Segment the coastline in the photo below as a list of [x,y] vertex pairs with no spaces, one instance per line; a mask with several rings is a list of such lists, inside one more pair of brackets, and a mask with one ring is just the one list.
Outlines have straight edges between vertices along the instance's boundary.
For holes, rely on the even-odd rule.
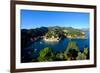
[[[57,38],[50,38],[46,39],[48,38],[43,38],[44,41],[49,42],[57,42],[61,39]],[[67,37],[65,38],[72,39],[88,39],[85,37]]]
[[58,42],[59,40],[59,38],[52,38],[46,39],[48,38],[43,38],[44,41],[49,42]]

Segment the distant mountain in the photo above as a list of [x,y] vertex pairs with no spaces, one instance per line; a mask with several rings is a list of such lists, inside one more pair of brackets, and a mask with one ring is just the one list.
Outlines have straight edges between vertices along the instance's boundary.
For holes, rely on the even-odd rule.
[[81,31],[85,32],[89,32],[89,28],[84,28],[80,29]]

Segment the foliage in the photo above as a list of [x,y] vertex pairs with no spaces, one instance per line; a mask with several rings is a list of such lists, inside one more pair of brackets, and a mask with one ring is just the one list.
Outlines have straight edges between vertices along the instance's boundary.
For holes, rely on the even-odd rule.
[[45,48],[39,52],[39,54],[38,61],[42,62],[43,61],[52,61],[53,55],[52,50],[51,49],[47,47],[48,48]]
[[29,39],[33,38],[32,39],[39,37],[38,38],[45,35],[48,31],[48,28],[44,27],[40,27],[42,28],[30,29],[21,29],[21,48],[24,48],[31,44],[31,42],[34,42]]
[[46,38],[53,38],[51,37],[57,38],[58,36],[58,35],[55,31],[49,30],[46,34]]
[[76,56],[76,60],[85,60],[86,59],[86,55],[83,53],[79,52],[77,58]]
[[64,30],[68,31],[63,33],[68,34],[66,35],[74,37],[85,36],[85,35],[81,30],[75,29],[74,29],[70,27],[71,28],[65,28]]
[[55,57],[55,60],[58,61],[64,60],[64,55],[61,51],[60,53],[57,53]]
[[[60,38],[70,36],[73,38],[77,37],[76,38],[79,36],[80,37],[86,35],[82,33],[83,32],[77,29],[75,29],[71,27],[65,27],[67,28],[61,27],[56,26],[54,27],[49,28],[51,27],[42,27],[34,29],[21,29],[21,45],[22,43],[21,47],[24,48],[28,46],[31,42],[34,42],[30,40],[32,40],[36,39],[42,36],[46,36],[47,38],[51,38],[53,35],[54,38],[58,38],[59,37]],[[65,29],[67,32],[64,32]]]
[[75,60],[77,56],[79,51],[80,51],[76,43],[76,42],[71,41],[71,42],[68,43],[68,46],[65,52],[64,53],[65,59],[70,60]]
[[88,48],[84,48],[83,54],[84,53],[86,55],[88,55],[88,51],[89,53]]
[[80,51],[80,49],[78,47],[76,42],[72,41],[71,40],[68,44],[68,46],[66,50],[67,54],[69,51],[75,50],[76,51]]
[[88,48],[84,48],[84,49],[83,53],[79,52],[77,58],[75,59],[79,60],[83,60],[87,59],[88,55]]
[[82,53],[77,46],[76,42],[70,41],[72,42],[69,42],[67,47],[65,51],[64,52],[60,52],[54,53],[51,48],[47,47],[43,49],[39,52],[39,58],[38,56],[37,60],[35,59],[33,59],[31,60],[35,62],[36,61],[42,62],[47,61],[58,61],[71,60],[83,60],[87,59],[88,53],[88,48],[84,48],[84,50]]
[[58,37],[62,39],[64,36],[64,38],[68,36],[71,36],[73,39],[73,37],[75,38],[83,36],[85,36],[85,35],[81,30],[75,29],[71,27],[67,28],[69,27],[65,28],[67,27],[59,27],[55,26],[57,27],[52,27],[50,28],[44,27],[33,29],[21,29],[21,49],[22,47],[21,51],[22,51],[21,53],[23,57],[24,55],[25,60],[28,59],[34,62],[40,61],[38,62],[49,61],[55,61],[70,60],[81,60],[88,59],[89,55],[89,48],[85,47],[83,51],[80,51],[79,46],[78,48],[77,42],[73,41],[71,41],[67,44],[69,45],[66,45],[66,48],[64,52],[56,52],[56,53],[52,51],[54,50],[50,49],[52,48],[46,47],[39,52],[39,56],[35,58],[31,59],[31,58],[30,54],[27,54],[27,51],[23,50],[25,48],[31,44],[31,43],[36,42],[34,41],[41,37],[42,39],[45,35],[47,39],[48,38],[58,38]]
[[67,60],[71,60],[71,57],[68,56],[66,52],[64,52],[64,59]]

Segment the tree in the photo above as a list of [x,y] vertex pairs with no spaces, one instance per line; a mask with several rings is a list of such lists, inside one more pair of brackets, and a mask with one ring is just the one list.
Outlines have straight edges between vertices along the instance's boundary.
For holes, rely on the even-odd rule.
[[53,53],[51,49],[47,47],[45,48],[39,52],[39,54],[38,61],[42,62],[43,61],[52,61],[54,59],[52,59],[53,57]]
[[77,51],[81,51],[80,50],[78,47],[76,42],[72,41],[71,40],[68,44],[68,46],[66,50],[67,54],[71,48],[72,49],[73,49]]
[[86,59],[86,55],[83,53],[79,52],[77,58],[76,56],[76,60],[85,60]]
[[60,61],[64,60],[64,54],[62,52],[58,53],[60,52],[56,53],[55,57],[56,61]]
[[83,54],[84,53],[86,55],[88,55],[88,51],[89,53],[88,48],[84,48]]
[[70,60],[75,60],[77,56],[79,51],[80,51],[76,43],[77,42],[72,41],[68,43],[68,46],[65,52],[64,53],[65,59]]

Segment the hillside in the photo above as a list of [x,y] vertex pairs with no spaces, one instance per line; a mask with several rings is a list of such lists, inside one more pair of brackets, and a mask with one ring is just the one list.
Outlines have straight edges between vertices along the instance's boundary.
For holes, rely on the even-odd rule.
[[58,38],[59,36],[59,38],[63,37],[72,38],[83,38],[84,40],[85,36],[85,32],[79,29],[77,29],[70,27],[63,27],[56,26],[52,27],[48,27],[48,32],[46,33],[46,37],[49,38],[53,38],[51,37],[56,38]]

